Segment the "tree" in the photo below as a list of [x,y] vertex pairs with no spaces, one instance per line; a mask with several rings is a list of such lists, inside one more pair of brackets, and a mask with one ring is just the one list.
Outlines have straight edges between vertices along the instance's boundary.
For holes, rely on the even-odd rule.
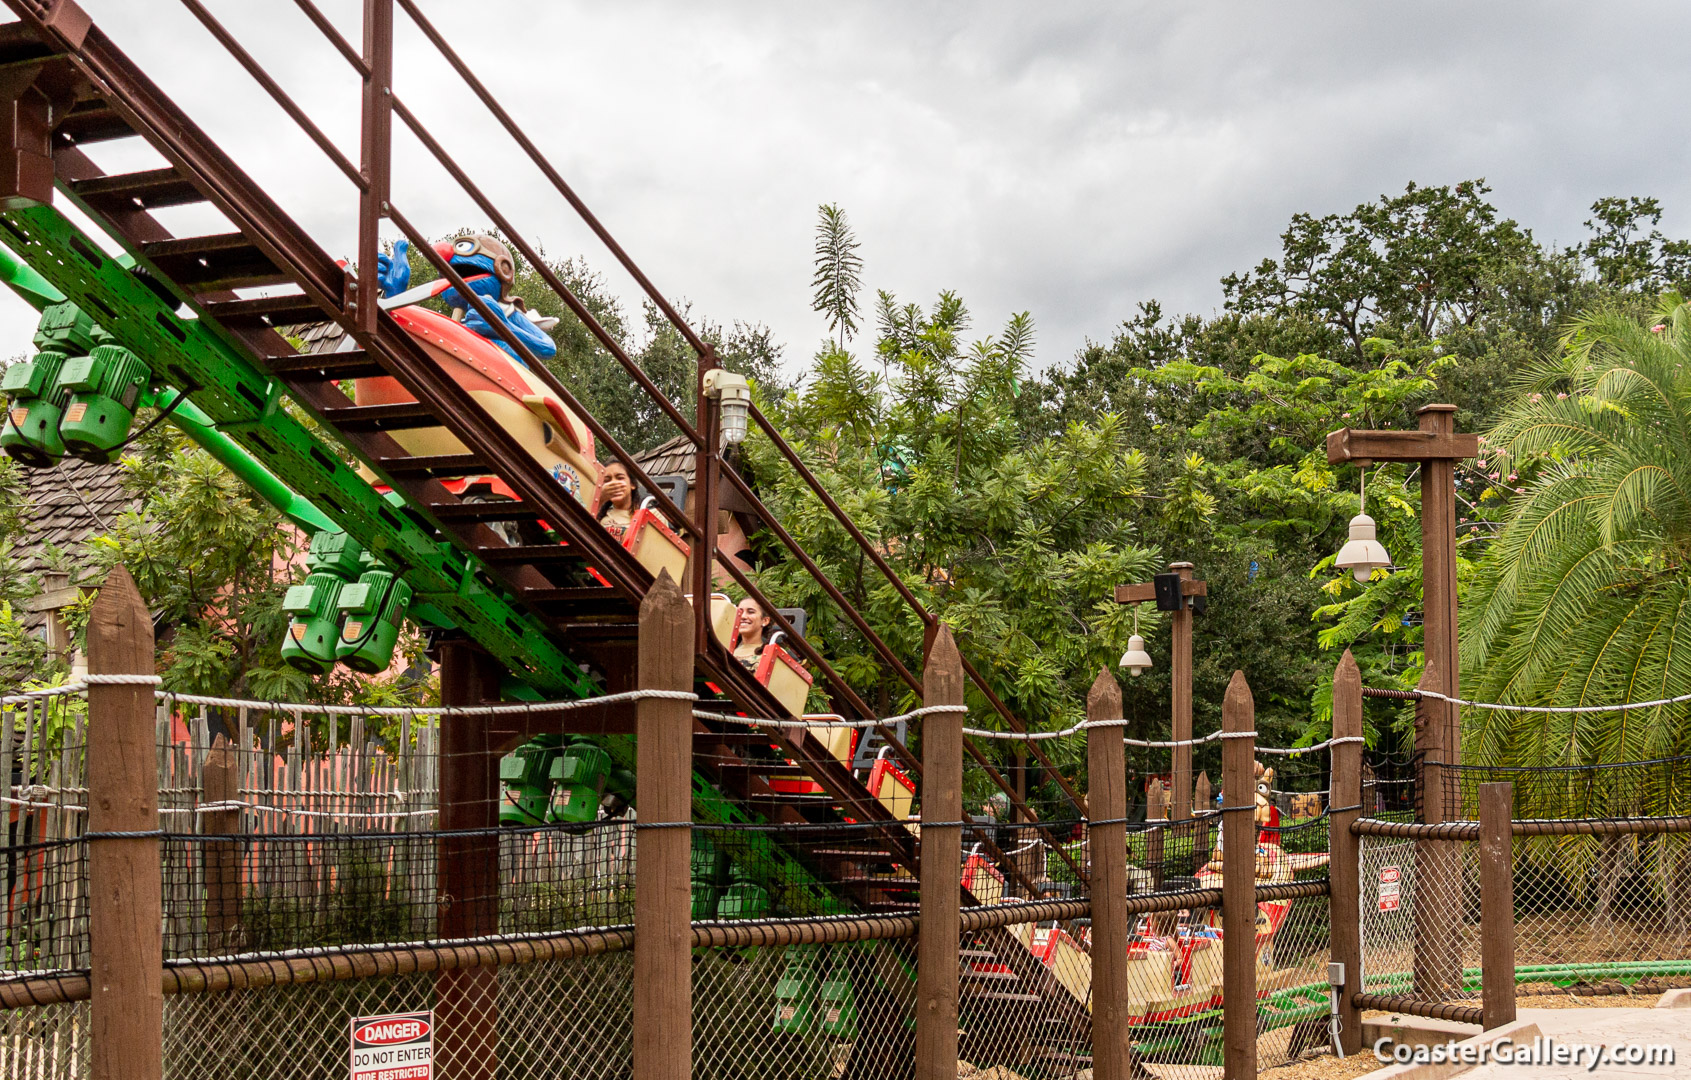
[[819,205],[813,281],[813,309],[827,316],[829,332],[837,334],[836,347],[841,351],[856,332],[859,313],[857,295],[861,288],[862,261],[858,253],[859,244],[843,211],[835,204]]
[[[1462,637],[1465,686],[1486,701],[1569,706],[1671,698],[1691,691],[1691,573],[1685,561],[1691,542],[1691,313],[1674,293],[1644,320],[1616,308],[1600,308],[1573,324],[1562,352],[1530,371],[1522,395],[1490,436],[1523,490],[1467,594]],[[1529,714],[1478,711],[1469,717],[1464,740],[1479,760],[1545,765],[1652,759],[1691,752],[1691,729],[1684,704],[1631,713]]]
[[1667,239],[1656,227],[1663,213],[1657,199],[1634,197],[1604,197],[1592,204],[1593,217],[1584,224],[1594,235],[1576,250],[1590,265],[1598,283],[1610,291],[1634,293],[1650,299],[1670,290],[1684,292],[1691,283],[1691,241]]
[[[818,354],[804,389],[764,403],[781,430],[893,567],[902,583],[951,626],[995,692],[1038,729],[1065,726],[1082,717],[1086,690],[1101,665],[1114,665],[1131,631],[1131,615],[1112,600],[1113,585],[1151,573],[1156,554],[1139,542],[1133,522],[1143,491],[1144,458],[1124,441],[1121,419],[1107,416],[1042,439],[1028,440],[1018,420],[1017,397],[1033,350],[1033,322],[1025,313],[1011,316],[998,334],[966,339],[970,316],[960,296],[947,292],[926,308],[879,293],[877,350],[885,375],[830,341]],[[763,499],[908,666],[918,671],[924,630],[909,608],[764,438],[755,435],[746,443],[744,465],[755,477]],[[816,584],[764,534],[753,539],[760,585],[781,603],[804,607],[812,616],[807,634],[872,707],[891,713],[915,703],[914,696]],[[1070,776],[1080,770],[1078,746],[1052,750]],[[990,723],[991,707],[971,691],[970,703],[981,723]],[[985,795],[984,774],[971,773],[970,799]],[[1048,811],[1063,813],[1051,788],[1040,795]]]

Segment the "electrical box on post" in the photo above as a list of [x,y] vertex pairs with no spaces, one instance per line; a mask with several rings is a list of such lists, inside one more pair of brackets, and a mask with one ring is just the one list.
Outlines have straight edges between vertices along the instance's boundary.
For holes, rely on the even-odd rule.
[[1156,606],[1157,610],[1170,612],[1182,609],[1182,581],[1180,575],[1175,573],[1156,574],[1153,579]]

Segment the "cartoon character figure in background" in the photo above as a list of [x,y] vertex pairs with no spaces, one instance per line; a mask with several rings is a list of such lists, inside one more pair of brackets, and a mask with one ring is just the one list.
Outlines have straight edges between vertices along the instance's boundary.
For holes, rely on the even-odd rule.
[[[1292,881],[1292,867],[1280,842],[1280,812],[1274,801],[1272,786],[1275,770],[1266,768],[1259,762],[1254,762],[1254,772],[1256,781],[1254,819],[1259,831],[1255,851],[1255,877],[1261,884]],[[1207,879],[1213,877],[1215,884],[1219,884],[1223,870],[1223,850],[1219,832],[1211,857],[1199,878],[1209,887],[1213,887]]]
[[[437,243],[435,249],[514,336],[535,356],[544,359],[556,356],[556,345],[546,331],[556,325],[556,318],[531,315],[523,298],[512,294],[516,264],[505,245],[491,236],[477,234]],[[383,308],[394,308],[437,297],[451,308],[454,320],[492,342],[521,364],[527,364],[454,286],[444,277],[410,289],[409,244],[400,239],[391,254],[378,255],[377,280],[383,292]]]

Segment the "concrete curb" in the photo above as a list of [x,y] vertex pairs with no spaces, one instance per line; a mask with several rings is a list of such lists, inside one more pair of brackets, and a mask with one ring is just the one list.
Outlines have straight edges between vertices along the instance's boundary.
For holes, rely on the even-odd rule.
[[[1458,1061],[1393,1064],[1367,1074],[1367,1080],[1443,1080],[1461,1075],[1478,1066],[1478,1061],[1471,1064]],[[1482,1033],[1455,1044],[1458,1049],[1485,1047],[1507,1038],[1517,1044],[1530,1041],[1541,1034],[1536,1022],[1528,1020],[1519,1020]],[[1365,1045],[1362,1054],[1373,1054],[1372,1045]]]
[[1691,1008],[1691,988],[1682,988],[1680,989],[1671,989],[1664,992],[1654,1007],[1659,1008]]

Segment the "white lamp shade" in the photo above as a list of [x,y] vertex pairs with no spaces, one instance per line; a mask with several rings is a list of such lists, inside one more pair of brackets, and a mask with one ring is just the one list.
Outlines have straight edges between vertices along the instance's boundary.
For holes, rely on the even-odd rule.
[[1146,650],[1144,639],[1139,635],[1135,634],[1130,637],[1127,649],[1120,661],[1119,666],[1128,668],[1131,675],[1138,676],[1146,669],[1152,667],[1153,663]]
[[1335,563],[1339,568],[1350,570],[1357,582],[1366,582],[1375,569],[1391,566],[1390,556],[1376,538],[1376,526],[1374,520],[1366,514],[1359,514],[1349,522],[1349,538],[1336,557]]

